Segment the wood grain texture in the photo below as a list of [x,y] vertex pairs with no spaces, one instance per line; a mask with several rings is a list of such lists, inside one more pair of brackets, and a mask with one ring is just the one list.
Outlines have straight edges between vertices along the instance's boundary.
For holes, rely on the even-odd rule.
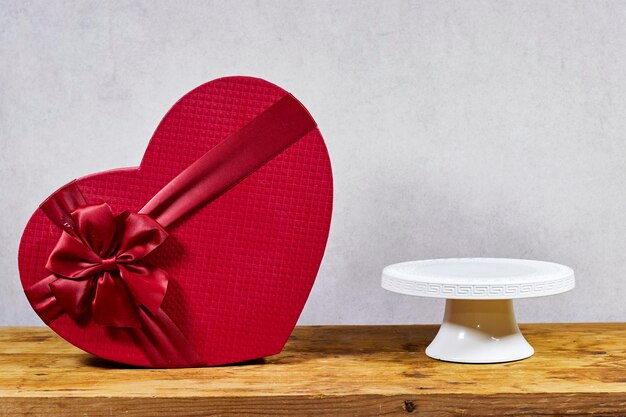
[[95,358],[73,347],[46,328],[0,328],[0,413],[4,415],[166,416],[177,415],[205,416],[209,415],[338,416],[416,415],[423,416],[512,416],[581,415],[626,416],[626,323],[594,323],[590,324],[533,324],[520,327],[536,351],[534,357],[518,362],[484,365],[464,365],[435,361],[425,356],[424,349],[437,332],[437,326],[330,326],[297,328],[281,354],[250,363],[210,368],[159,370],[127,367]]

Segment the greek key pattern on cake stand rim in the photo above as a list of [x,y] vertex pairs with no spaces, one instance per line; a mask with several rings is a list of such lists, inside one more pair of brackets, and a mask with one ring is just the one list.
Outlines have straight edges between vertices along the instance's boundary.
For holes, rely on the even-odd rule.
[[506,299],[544,296],[558,294],[574,288],[575,284],[575,279],[573,275],[544,281],[525,283],[513,283],[475,284],[433,283],[421,282],[382,275],[382,287],[387,290],[408,295],[440,298],[461,299]]

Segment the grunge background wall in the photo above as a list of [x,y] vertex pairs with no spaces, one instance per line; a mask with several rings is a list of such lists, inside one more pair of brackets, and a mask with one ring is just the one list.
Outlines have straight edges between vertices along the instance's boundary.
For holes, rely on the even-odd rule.
[[0,0],[0,325],[40,324],[24,297],[17,274],[16,254],[21,231],[33,210],[53,190],[77,176],[116,167],[137,165],[156,124],[178,97],[199,84],[223,75],[251,75],[266,78],[294,93],[311,109],[327,141],[335,175],[335,209],[329,243],[319,277],[301,319],[302,324],[351,323],[413,323],[440,322],[444,301],[403,297],[380,289],[380,271],[387,264],[405,260],[439,257],[482,256],[534,258],[564,263],[576,269],[578,285],[574,292],[545,299],[523,300],[516,304],[520,321],[626,321],[626,2],[548,1],[242,1],[98,2]]

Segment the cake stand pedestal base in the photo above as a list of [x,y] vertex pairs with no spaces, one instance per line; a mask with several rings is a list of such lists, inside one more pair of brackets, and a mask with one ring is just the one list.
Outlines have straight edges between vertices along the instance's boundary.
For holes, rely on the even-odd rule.
[[494,363],[514,361],[523,359],[532,356],[534,351],[519,330],[516,320],[511,299],[493,300],[447,299],[444,318],[438,334],[426,350],[426,354],[432,358],[444,361],[464,363]]

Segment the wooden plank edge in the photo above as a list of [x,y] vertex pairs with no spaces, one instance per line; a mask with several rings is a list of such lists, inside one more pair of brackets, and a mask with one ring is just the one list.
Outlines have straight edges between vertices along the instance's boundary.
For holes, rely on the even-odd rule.
[[96,397],[89,398],[55,397],[0,398],[0,415],[7,416],[23,415],[28,416],[101,416],[122,415],[130,417],[145,416],[159,417],[180,416],[318,416],[322,415],[337,416],[422,416],[445,417],[462,415],[481,416],[581,416],[592,415],[626,417],[626,393],[561,393],[538,394],[503,394],[482,396],[459,394],[408,395],[300,396],[263,396],[234,398],[204,397],[176,398],[159,397],[145,398]]

